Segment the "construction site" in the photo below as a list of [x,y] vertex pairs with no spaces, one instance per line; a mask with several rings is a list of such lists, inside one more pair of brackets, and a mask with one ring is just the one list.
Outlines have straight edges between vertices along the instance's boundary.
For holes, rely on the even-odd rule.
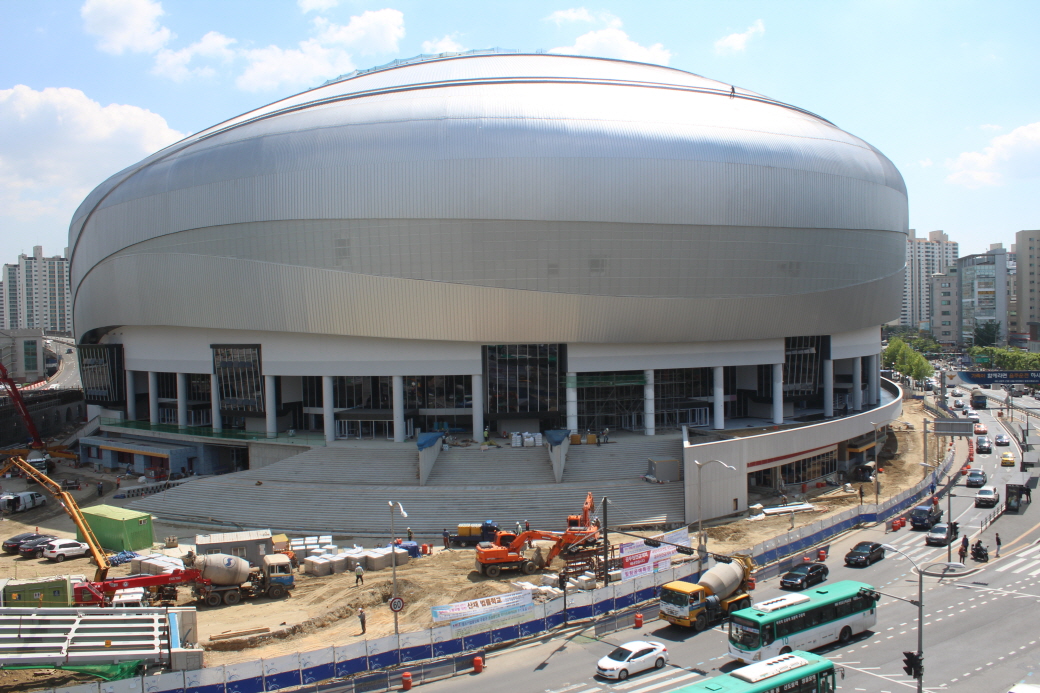
[[[193,607],[193,631],[180,647],[200,652],[199,667],[235,664],[394,634],[395,617],[389,605],[394,594],[404,600],[396,622],[402,632],[433,627],[431,608],[524,590],[532,591],[535,600],[548,601],[561,594],[561,588],[586,590],[620,578],[620,544],[659,535],[667,522],[626,529],[627,535],[609,531],[627,523],[602,498],[572,493],[566,507],[571,513],[525,526],[522,518],[467,516],[457,507],[448,542],[436,533],[413,534],[403,508],[389,510],[397,515],[395,529],[382,538],[336,534],[309,536],[279,526],[278,512],[269,512],[269,524],[250,528],[220,528],[178,520],[173,522],[125,507],[135,500],[126,493],[138,480],[103,474],[77,464],[74,456],[51,448],[46,465],[30,463],[48,445],[40,440],[36,450],[9,451],[29,456],[30,462],[11,462],[3,486],[4,495],[37,492],[49,495],[42,506],[4,513],[2,539],[29,533],[84,542],[88,547],[81,557],[51,558],[6,550],[0,561],[0,578],[6,583],[41,582],[59,575],[71,576],[68,606]],[[863,482],[814,488],[798,499],[811,507],[804,512],[752,519],[746,513],[705,523],[707,551],[719,556],[738,554],[761,541],[814,522],[864,501],[883,500],[921,481],[922,409],[920,401],[906,400],[901,421],[891,425],[878,461],[880,483]],[[40,690],[98,680],[94,674],[66,670],[5,668],[0,674],[0,691]],[[151,535],[149,545],[119,551],[92,536],[90,517],[124,517],[123,524],[139,523],[147,515]],[[221,540],[261,543],[261,554],[249,556],[249,549],[214,542]],[[686,546],[697,546],[696,525],[686,530]],[[689,549],[671,556],[672,563],[691,560]],[[366,612],[364,633],[358,617],[359,608]],[[166,661],[148,665],[151,670],[172,665]],[[362,579],[355,574],[358,563],[365,567]],[[601,524],[608,513],[621,518]],[[148,496],[154,505],[163,494]],[[615,454],[624,444],[611,443]]]

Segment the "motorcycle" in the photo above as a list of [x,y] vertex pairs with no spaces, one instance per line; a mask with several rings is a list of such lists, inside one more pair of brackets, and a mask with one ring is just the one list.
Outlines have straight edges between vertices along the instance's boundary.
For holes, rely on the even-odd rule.
[[988,562],[988,549],[983,546],[973,546],[971,550],[971,558],[977,562]]

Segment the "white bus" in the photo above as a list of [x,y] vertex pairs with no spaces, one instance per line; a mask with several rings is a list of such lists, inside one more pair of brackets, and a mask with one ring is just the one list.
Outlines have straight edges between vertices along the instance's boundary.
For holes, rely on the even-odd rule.
[[871,629],[877,622],[876,601],[879,597],[870,585],[855,581],[840,581],[835,583],[819,585],[804,592],[785,595],[754,604],[749,608],[734,612],[730,617],[728,654],[734,658],[747,663],[760,661],[796,650],[810,650],[835,642],[846,643],[855,635]]

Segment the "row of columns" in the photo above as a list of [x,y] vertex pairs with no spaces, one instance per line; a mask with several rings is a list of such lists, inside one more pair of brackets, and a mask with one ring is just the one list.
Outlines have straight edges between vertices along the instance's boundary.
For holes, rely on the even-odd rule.
[[[860,411],[866,406],[874,406],[880,403],[880,383],[879,354],[872,354],[864,357],[852,357],[853,381],[851,411]],[[829,418],[834,416],[834,361],[829,359],[823,361],[824,401],[824,416]],[[863,401],[863,361],[865,357],[867,362],[867,402]]]

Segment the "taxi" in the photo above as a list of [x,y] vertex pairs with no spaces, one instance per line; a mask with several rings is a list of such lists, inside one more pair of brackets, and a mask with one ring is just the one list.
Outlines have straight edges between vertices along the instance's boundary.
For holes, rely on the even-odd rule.
[[1009,452],[1004,452],[1001,457],[1001,467],[1012,467],[1016,465],[1016,461],[1013,453]]
[[974,431],[975,435],[985,435],[988,433],[988,429],[986,425],[982,423],[976,423],[974,426]]

